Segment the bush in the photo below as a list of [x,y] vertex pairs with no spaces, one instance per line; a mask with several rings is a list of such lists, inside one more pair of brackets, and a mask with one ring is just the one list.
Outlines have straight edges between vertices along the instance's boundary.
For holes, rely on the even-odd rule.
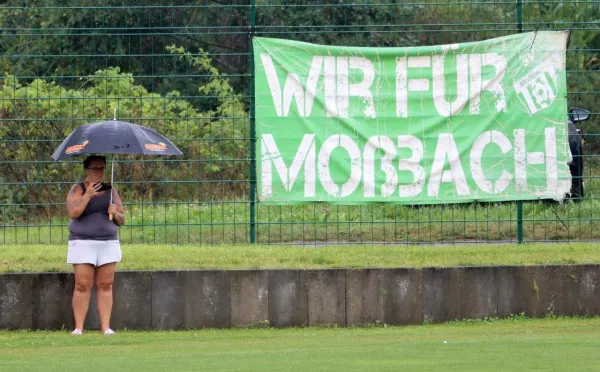
[[[116,181],[135,182],[124,191],[130,201],[141,197],[171,199],[182,195],[193,200],[200,200],[209,194],[202,191],[203,182],[217,179],[246,180],[248,167],[243,157],[247,154],[249,126],[248,112],[241,95],[235,93],[227,78],[212,66],[212,61],[203,51],[193,56],[181,48],[168,47],[169,52],[178,55],[181,62],[190,64],[190,68],[206,77],[206,83],[199,88],[198,99],[210,102],[207,110],[201,112],[176,90],[162,96],[136,83],[133,74],[123,72],[117,67],[112,67],[82,78],[81,88],[73,89],[63,87],[56,82],[37,79],[23,85],[16,77],[7,75],[0,84],[0,116],[3,120],[0,129],[0,163],[2,167],[2,185],[0,189],[0,204],[63,203],[70,184],[77,181],[81,171],[80,165],[67,162],[54,163],[50,157],[54,150],[71,131],[82,124],[112,119],[114,109],[118,109],[119,120],[130,121],[150,127],[169,138],[184,152],[183,158],[169,159],[142,157],[127,157],[123,166],[117,167]],[[165,187],[163,181],[198,181],[172,187]],[[13,219],[27,212],[22,208],[20,212],[0,215],[0,219]],[[34,208],[37,215],[44,210],[42,204]],[[229,158],[238,161],[222,161]]]

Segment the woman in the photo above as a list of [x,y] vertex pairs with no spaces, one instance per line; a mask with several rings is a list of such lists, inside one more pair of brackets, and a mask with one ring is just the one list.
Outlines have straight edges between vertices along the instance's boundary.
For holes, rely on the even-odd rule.
[[[74,335],[82,335],[84,323],[88,309],[92,285],[96,283],[97,305],[100,320],[101,330],[106,336],[115,333],[110,327],[110,320],[112,308],[112,287],[116,265],[121,259],[121,251],[118,236],[119,227],[125,224],[125,215],[119,195],[115,189],[101,190],[106,166],[106,159],[102,156],[92,155],[85,159],[83,163],[85,173],[87,177],[84,182],[73,185],[67,197],[67,207],[68,215],[71,219],[69,226],[69,239],[67,263],[73,264],[75,277],[75,287],[72,300],[75,325]],[[109,214],[114,215],[111,221]],[[111,192],[113,200],[110,204]]]

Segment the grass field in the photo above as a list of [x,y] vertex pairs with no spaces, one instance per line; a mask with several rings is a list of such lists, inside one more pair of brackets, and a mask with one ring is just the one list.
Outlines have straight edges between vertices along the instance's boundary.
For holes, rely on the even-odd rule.
[[87,332],[81,337],[74,337],[65,332],[0,332],[0,371],[54,371],[75,370],[98,371],[164,371],[168,370],[187,371],[391,371],[409,370],[472,371],[528,370],[549,371],[597,371],[600,367],[600,318],[576,319],[553,318],[532,320],[518,317],[512,319],[401,327],[354,328],[248,329],[209,330],[167,332],[140,332],[124,331],[108,338],[95,332]]
[[[411,267],[434,266],[563,264],[586,263],[600,263],[600,250],[596,243],[519,244],[426,246],[354,245],[316,247],[312,246],[262,246],[258,245],[210,246],[138,245],[122,245],[123,260],[118,266],[119,270],[201,269],[240,269],[277,268],[345,268],[368,267]],[[65,263],[66,257],[66,245],[10,245],[0,247],[0,272],[9,272],[72,271],[71,267]]]

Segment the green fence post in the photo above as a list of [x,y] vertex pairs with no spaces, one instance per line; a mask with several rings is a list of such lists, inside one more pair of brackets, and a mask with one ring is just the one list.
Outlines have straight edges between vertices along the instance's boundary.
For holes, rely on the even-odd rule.
[[255,84],[254,61],[254,52],[252,42],[252,40],[255,28],[255,0],[250,0],[250,31],[249,35],[250,61],[249,65],[250,67],[250,192],[250,244],[254,244],[256,241],[256,153],[256,139],[255,116],[255,103],[254,88]]
[[[517,240],[519,244],[523,243],[523,203],[520,199],[517,203]],[[517,0],[517,33],[522,33],[523,29],[523,17],[522,0]]]
[[523,3],[522,0],[517,0],[517,26],[517,31],[518,33],[522,33],[523,29],[523,11],[522,7]]
[[517,200],[517,241],[519,244],[523,243],[523,202],[519,200],[518,202]]

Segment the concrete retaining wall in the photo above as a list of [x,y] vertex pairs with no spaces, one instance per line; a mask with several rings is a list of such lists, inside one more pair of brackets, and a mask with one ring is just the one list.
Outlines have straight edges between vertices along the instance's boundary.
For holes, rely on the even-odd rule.
[[[600,316],[600,265],[552,265],[523,267],[487,267],[362,269],[302,270],[270,270],[118,272],[115,279],[112,325],[117,329],[177,329],[211,327],[243,327],[268,324],[278,327],[313,325],[334,325],[343,326],[382,323],[396,325],[440,322],[457,319],[500,317],[523,312],[532,318],[548,314],[592,316]],[[74,278],[71,273],[44,273],[40,274],[0,274],[0,329],[49,329],[72,328],[71,298]],[[94,294],[85,328],[98,328]]]

